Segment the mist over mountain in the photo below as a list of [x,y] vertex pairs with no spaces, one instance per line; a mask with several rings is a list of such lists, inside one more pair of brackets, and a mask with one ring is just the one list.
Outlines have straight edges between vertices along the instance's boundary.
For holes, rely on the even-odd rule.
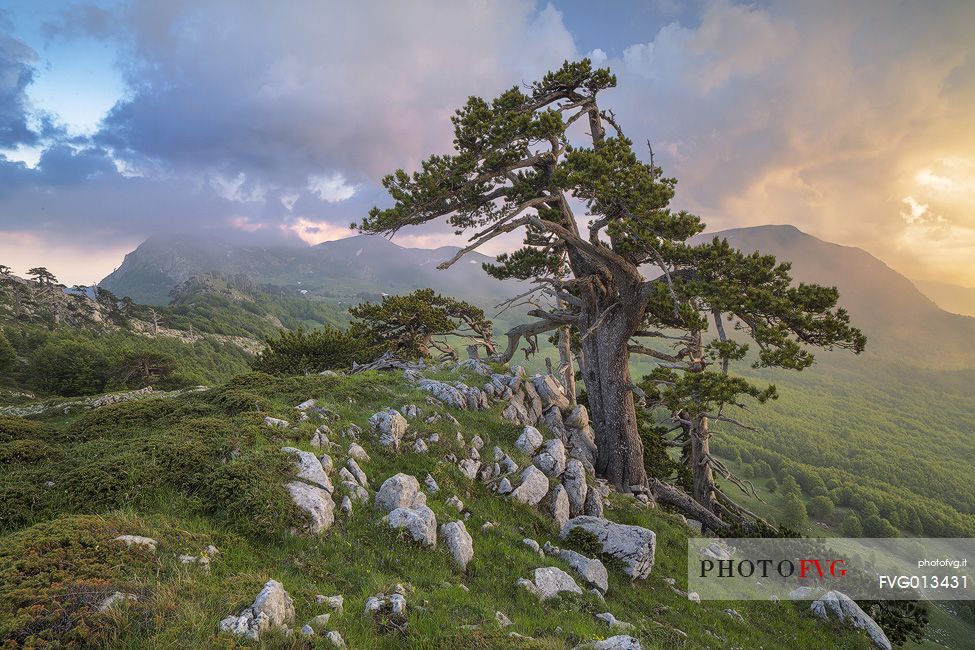
[[[517,283],[497,281],[485,274],[480,265],[494,258],[472,252],[446,272],[435,268],[459,250],[455,247],[425,249],[403,247],[378,236],[356,236],[309,247],[280,245],[261,246],[186,236],[152,237],[126,256],[121,266],[101,283],[115,294],[148,304],[167,304],[171,288],[195,275],[213,271],[226,275],[244,274],[263,284],[285,286],[308,292],[310,296],[339,300],[352,299],[384,293],[402,293],[426,286],[488,307],[519,291]],[[796,280],[839,287],[842,305],[848,309],[855,324],[869,336],[868,353],[927,367],[953,369],[975,367],[975,353],[969,342],[975,339],[975,318],[948,313],[923,294],[911,281],[862,249],[825,242],[788,224],[733,229],[700,235],[697,242],[718,235],[746,252],[761,251],[791,262]]]
[[758,251],[775,255],[779,260],[792,262],[793,277],[799,281],[839,287],[840,304],[848,310],[854,323],[868,336],[867,354],[887,357],[926,367],[953,369],[975,367],[975,352],[971,348],[971,341],[975,339],[975,318],[947,312],[920,291],[910,280],[862,249],[823,241],[790,225],[768,225],[733,229],[698,236],[698,242],[714,236],[726,238],[730,244],[747,252]]
[[233,243],[218,239],[202,239],[186,235],[164,237],[152,237],[126,256],[120,267],[103,280],[101,285],[119,296],[129,296],[138,303],[165,304],[173,287],[194,275],[207,272],[217,272],[223,275],[246,274],[258,283],[294,287],[314,295],[340,299],[354,297],[359,294],[400,293],[426,287],[482,304],[496,303],[498,299],[511,294],[515,284],[496,281],[482,272],[481,265],[494,259],[474,251],[446,272],[435,268],[460,250],[454,246],[429,249],[404,248],[381,237],[361,235],[308,247],[289,246],[279,244],[267,246]]
[[942,282],[919,280],[913,280],[914,284],[927,296],[933,300],[940,308],[953,313],[975,317],[975,288],[960,286]]

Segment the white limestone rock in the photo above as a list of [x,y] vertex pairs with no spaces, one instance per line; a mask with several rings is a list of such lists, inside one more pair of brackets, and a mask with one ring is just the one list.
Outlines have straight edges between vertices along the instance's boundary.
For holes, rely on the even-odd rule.
[[643,527],[613,523],[605,519],[588,516],[571,518],[561,530],[561,538],[565,539],[574,528],[581,528],[595,536],[602,546],[602,552],[621,560],[625,565],[624,572],[634,579],[644,579],[648,577],[653,567],[655,555],[656,536],[654,532]]
[[558,477],[564,472],[567,463],[567,459],[565,447],[561,440],[557,439],[550,439],[544,443],[533,459],[533,464],[545,473],[548,477]]
[[437,526],[436,517],[433,511],[425,505],[419,505],[412,508],[399,507],[391,511],[383,520],[391,527],[405,530],[409,533],[413,540],[429,547],[435,547],[437,536]]
[[850,625],[857,629],[865,631],[876,647],[882,650],[891,650],[892,645],[881,627],[851,599],[840,591],[828,591],[819,599],[814,601],[810,608],[813,614],[823,620],[835,619],[840,622]]
[[384,410],[376,413],[368,419],[373,430],[379,433],[379,445],[398,450],[400,443],[408,428],[408,422],[399,412],[391,408],[388,408]]
[[544,473],[533,465],[526,468],[521,475],[521,483],[511,493],[513,499],[528,505],[534,506],[541,502],[549,490],[549,483],[548,479]]
[[544,441],[542,434],[533,426],[526,426],[522,433],[516,441],[515,446],[521,451],[527,455],[532,456]]
[[440,534],[447,546],[455,563],[461,570],[465,570],[474,555],[473,540],[471,536],[467,531],[463,521],[453,521],[442,525],[440,528]]
[[426,505],[426,495],[420,492],[419,483],[415,477],[401,473],[399,473],[385,480],[376,495],[375,502],[376,509],[385,512],[390,512],[398,508],[412,508]]
[[319,487],[300,481],[290,481],[285,485],[294,504],[307,515],[307,521],[302,531],[312,535],[317,535],[331,527],[334,522],[334,503],[330,493]]
[[273,628],[279,628],[287,630],[294,622],[295,612],[293,601],[280,582],[270,579],[264,586],[256,598],[253,604],[236,616],[232,615],[222,620],[219,625],[220,631],[255,641],[259,641],[261,634]]

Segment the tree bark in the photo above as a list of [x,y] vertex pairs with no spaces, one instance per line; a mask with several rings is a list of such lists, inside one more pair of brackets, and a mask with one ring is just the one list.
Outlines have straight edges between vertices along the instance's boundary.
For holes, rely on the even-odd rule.
[[715,488],[714,476],[711,461],[709,442],[710,436],[707,417],[699,416],[694,419],[690,432],[691,446],[690,458],[693,480],[693,496],[696,501],[716,514],[720,514]]
[[[583,349],[586,361],[584,378],[588,395],[590,416],[595,428],[597,449],[596,472],[619,491],[629,492],[632,485],[647,486],[647,480],[643,457],[643,448],[637,425],[635,405],[631,388],[632,384],[628,364],[629,354],[626,347],[629,332],[626,331],[624,310],[619,308],[619,315],[606,317],[599,327],[583,338]],[[586,332],[590,329],[583,325],[582,330]]]

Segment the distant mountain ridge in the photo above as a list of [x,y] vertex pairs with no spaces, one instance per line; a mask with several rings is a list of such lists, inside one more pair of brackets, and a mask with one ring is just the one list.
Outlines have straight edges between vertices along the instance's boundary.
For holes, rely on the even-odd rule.
[[[262,284],[284,286],[331,300],[374,299],[380,293],[404,293],[423,286],[488,307],[525,289],[522,285],[494,280],[485,274],[480,265],[494,259],[475,252],[445,272],[435,268],[458,251],[455,246],[432,249],[406,248],[377,236],[355,236],[306,248],[244,245],[187,237],[152,237],[126,256],[121,266],[101,283],[118,296],[129,296],[139,303],[166,304],[171,289],[193,276],[213,270],[226,276],[243,274]],[[697,242],[717,236],[748,252],[759,250],[791,262],[796,280],[839,287],[842,305],[848,309],[855,324],[868,335],[868,353],[927,367],[953,369],[975,367],[975,319],[943,311],[908,279],[862,249],[825,242],[788,224],[731,229],[698,236]]]
[[292,287],[320,296],[341,299],[354,297],[359,294],[399,293],[426,287],[481,303],[494,301],[510,294],[513,285],[490,278],[481,269],[481,263],[492,262],[494,258],[472,252],[448,271],[437,271],[437,265],[453,256],[459,249],[455,247],[424,249],[401,247],[381,237],[361,235],[304,248],[284,245],[261,246],[232,244],[214,239],[209,240],[183,236],[151,237],[126,256],[122,264],[101,282],[102,286],[121,296],[128,296],[137,302],[149,304],[166,304],[173,287],[198,274],[212,272],[227,276],[245,274],[258,283]]
[[715,236],[727,239],[730,244],[747,252],[758,251],[775,255],[779,260],[792,262],[793,277],[800,281],[839,287],[841,305],[848,310],[855,325],[861,328],[868,337],[867,354],[875,354],[932,368],[957,369],[975,367],[975,351],[970,343],[975,340],[975,318],[946,312],[925,295],[908,279],[862,249],[823,241],[790,225],[769,225],[727,230],[698,236],[702,241]]

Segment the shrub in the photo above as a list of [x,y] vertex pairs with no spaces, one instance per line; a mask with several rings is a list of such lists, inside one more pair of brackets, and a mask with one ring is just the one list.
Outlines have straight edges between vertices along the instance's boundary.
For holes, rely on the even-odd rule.
[[111,543],[111,538],[123,533],[102,517],[70,516],[39,524],[0,539],[0,637],[18,647],[103,647],[109,641],[112,618],[98,613],[98,605],[114,591],[139,592],[134,573],[148,573],[154,561],[148,553]]
[[7,442],[15,440],[30,439],[38,440],[47,439],[53,435],[53,431],[51,427],[45,424],[17,417],[0,416],[0,442]]
[[353,362],[362,362],[374,355],[363,339],[333,327],[327,326],[321,329],[309,331],[302,329],[291,331],[283,331],[276,336],[269,336],[266,340],[266,347],[251,364],[254,369],[263,372],[273,374],[306,374],[315,373],[328,369],[340,369],[350,367]]
[[231,461],[216,467],[203,491],[208,509],[217,516],[226,519],[228,524],[253,537],[265,537],[298,527],[305,521],[305,514],[295,507],[282,482],[295,472],[293,465],[279,452],[251,448]]

